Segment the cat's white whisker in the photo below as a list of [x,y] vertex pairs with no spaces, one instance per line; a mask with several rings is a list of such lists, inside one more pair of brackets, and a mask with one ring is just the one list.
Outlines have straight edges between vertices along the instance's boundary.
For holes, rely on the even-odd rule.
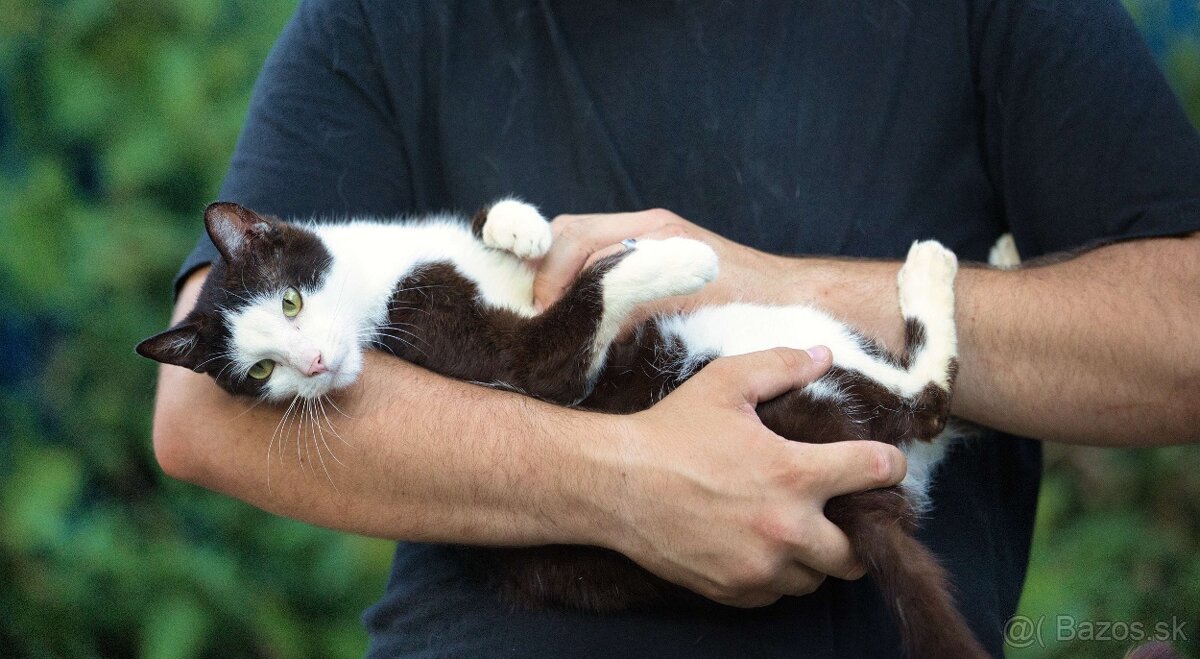
[[380,329],[385,329],[389,328],[396,329],[411,328],[420,329],[417,325],[411,323],[397,322],[391,322],[374,327],[367,330],[363,330],[359,333],[372,333],[377,331]]
[[226,370],[234,366],[234,362],[231,361],[224,366],[214,375],[214,379],[219,379]]
[[[280,435],[280,431],[285,425],[285,421],[288,417],[299,399],[297,394],[293,399],[280,418],[271,436],[267,449],[266,460],[267,458],[267,477],[268,491],[271,487],[270,471],[271,469],[271,452],[276,440],[276,435]],[[281,434],[279,440],[282,453],[282,443],[283,439]]]
[[330,418],[325,409],[324,404],[327,400],[329,400],[327,396],[323,395],[318,397],[319,408],[330,430],[339,441],[348,446],[350,445],[335,429]]
[[313,425],[314,431],[314,446],[317,452],[320,463],[328,481],[335,491],[340,491],[332,477],[323,455],[322,448],[323,445],[331,459],[341,466],[345,466],[336,455],[331,448],[325,438],[325,434],[316,411],[319,407],[319,399],[314,399]]
[[325,398],[335,410],[345,418],[352,419],[353,417],[344,412],[336,403],[333,399],[332,395],[328,394],[323,394]]
[[387,329],[391,331],[400,332],[405,335],[409,336],[414,339],[422,342],[429,346],[430,344],[425,338],[418,335],[413,332],[406,330],[394,324],[387,326]]
[[325,471],[324,459],[321,455],[321,448],[313,419],[312,404],[312,399],[307,399],[308,404],[306,407],[306,423],[309,431],[305,438],[306,450],[314,475],[316,475],[316,463],[311,463],[311,452],[314,451],[318,454],[319,463]]
[[224,358],[228,358],[232,356],[229,351],[224,351],[214,355],[207,359],[199,363],[195,368],[198,369],[202,369],[206,365],[218,359]]
[[308,455],[314,476],[317,475],[316,468],[317,463],[311,463],[311,451],[317,452],[319,464],[329,477],[321,453],[321,447],[318,438],[313,418],[312,405],[311,399],[307,399],[309,404],[307,408],[306,421],[309,431],[305,438],[306,448],[306,454]]
[[361,335],[373,335],[385,330],[392,329],[400,330],[407,327],[411,327],[416,328],[416,325],[408,323],[386,323],[388,324],[379,325],[365,330],[361,330],[356,334]]
[[[345,465],[338,457],[325,438],[325,432],[323,427],[320,423],[319,419],[314,411],[314,426],[318,431],[318,436],[321,443],[332,459],[340,465],[344,467]],[[321,408],[319,399],[315,399],[316,403],[315,408],[320,411],[323,416],[325,411]],[[320,455],[320,449],[318,446],[318,455]],[[327,415],[325,420],[328,420]]]
[[279,420],[272,434],[268,449],[268,456],[271,448],[284,425],[287,418],[299,398],[299,395],[293,397],[290,403],[281,415]]
[[[389,337],[425,355],[426,353],[418,347],[404,340],[403,338],[393,336]],[[384,347],[390,352],[395,353],[392,349],[381,342],[377,342],[375,343]]]
[[404,287],[398,288],[396,292],[399,293],[417,291],[436,288],[444,288],[448,287],[444,285],[432,284],[427,285],[408,287]]
[[[298,411],[298,405],[289,406],[289,410],[285,416],[283,426],[279,436],[277,450],[279,460],[281,465],[285,464],[284,451],[286,439],[290,436],[292,423],[296,420]],[[298,404],[300,400],[298,396],[293,400]]]
[[241,412],[233,417],[234,421],[235,420],[239,419],[257,407],[267,399],[263,398],[257,398],[254,403],[249,406]]
[[397,306],[388,308],[388,313],[396,311],[411,311],[418,312],[422,314],[429,315],[430,312],[426,309],[418,307]]
[[344,293],[346,283],[350,276],[349,271],[343,274],[336,298],[335,306],[331,314],[333,321],[329,325],[325,338],[326,345],[333,333],[333,329],[338,326],[338,321],[344,300],[345,300]]
[[245,303],[250,304],[254,301],[250,298],[240,294],[234,291],[230,290],[228,294]]
[[395,351],[388,345],[378,341],[374,340],[368,342],[369,344],[374,346],[379,349],[385,351],[395,357],[399,357],[398,356]]
[[[297,463],[302,469],[306,463],[302,453],[301,440],[304,439],[303,448],[305,455],[309,452],[307,440],[303,436],[303,432],[304,418],[303,413],[308,400],[301,398],[302,404],[298,410],[297,415],[297,422],[296,441],[295,443],[297,455]],[[312,470],[311,460],[310,458],[307,463]]]
[[413,349],[428,357],[428,354],[423,349],[404,338],[404,335],[395,334],[383,328],[377,328],[375,337],[367,340],[369,343],[373,343],[382,347],[395,354],[394,351],[383,342],[378,339],[382,338],[389,338]]
[[[297,395],[296,402],[298,403],[289,416],[285,424],[284,432],[280,434],[279,447],[279,453],[281,464],[283,464],[284,457],[283,453],[285,437],[290,436],[291,431],[290,429],[293,423],[299,424],[300,410],[302,404],[303,398]],[[298,465],[300,464],[298,460]]]

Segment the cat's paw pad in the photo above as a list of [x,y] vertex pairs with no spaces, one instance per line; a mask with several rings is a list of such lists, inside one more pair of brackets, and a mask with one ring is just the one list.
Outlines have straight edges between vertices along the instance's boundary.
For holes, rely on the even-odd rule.
[[930,240],[914,242],[897,277],[901,310],[905,318],[922,317],[932,315],[944,316],[948,314],[952,317],[954,310],[954,282],[958,268],[956,255],[938,242]]
[[550,225],[534,206],[517,200],[503,200],[493,205],[488,211],[488,215],[481,232],[483,241],[487,246],[509,252],[523,259],[535,259],[545,255],[549,249],[552,241]]
[[628,295],[643,300],[651,300],[694,293],[716,278],[719,272],[718,258],[714,250],[703,242],[686,238],[674,237],[663,240],[643,240],[635,242],[631,251],[610,274],[612,283],[626,290]]

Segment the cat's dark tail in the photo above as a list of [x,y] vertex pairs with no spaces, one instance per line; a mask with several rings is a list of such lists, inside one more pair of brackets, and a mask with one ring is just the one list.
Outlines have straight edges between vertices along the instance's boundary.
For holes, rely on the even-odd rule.
[[930,550],[914,538],[915,522],[911,507],[899,488],[894,487],[835,498],[828,503],[826,513],[829,519],[843,529],[884,596],[902,633],[909,659],[985,659],[990,656],[979,643],[954,603],[946,573]]

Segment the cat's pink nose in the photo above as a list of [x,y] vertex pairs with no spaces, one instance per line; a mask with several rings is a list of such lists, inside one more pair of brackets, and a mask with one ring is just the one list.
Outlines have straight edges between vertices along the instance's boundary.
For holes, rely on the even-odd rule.
[[313,376],[318,374],[327,372],[328,370],[322,359],[322,356],[319,352],[304,372],[306,376]]

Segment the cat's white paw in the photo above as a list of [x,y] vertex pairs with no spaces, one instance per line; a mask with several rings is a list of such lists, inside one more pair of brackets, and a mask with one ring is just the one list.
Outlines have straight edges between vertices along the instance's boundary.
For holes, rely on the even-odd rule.
[[958,268],[956,255],[935,240],[914,242],[897,277],[901,311],[904,318],[921,318],[927,321],[940,318],[954,319],[954,283]]
[[487,219],[482,229],[482,240],[487,246],[509,252],[523,259],[535,259],[545,255],[549,249],[552,241],[550,225],[534,206],[517,200],[508,199],[498,202],[489,209]]
[[1005,269],[1015,268],[1020,265],[1021,260],[1015,244],[1015,239],[1011,233],[1006,233],[1001,236],[990,250],[989,255],[988,263],[994,267]]
[[631,253],[624,257],[614,269],[605,276],[604,283],[606,300],[611,296],[636,304],[678,295],[695,293],[717,277],[719,271],[717,255],[711,247],[700,241],[678,237],[661,240],[639,240],[633,247]]

